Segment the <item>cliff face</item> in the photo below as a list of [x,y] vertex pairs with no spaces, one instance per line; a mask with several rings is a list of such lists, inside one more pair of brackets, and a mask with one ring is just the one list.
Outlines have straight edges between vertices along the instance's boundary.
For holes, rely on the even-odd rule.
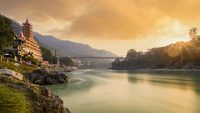
[[34,84],[43,85],[59,84],[60,82],[60,84],[63,83],[68,83],[68,76],[67,76],[64,74],[53,73],[49,73],[45,71],[40,70],[36,70],[31,73],[27,73],[25,77],[27,77],[25,78],[29,80],[28,81]]
[[70,111],[66,108],[64,108],[63,103],[63,102],[58,96],[53,94],[51,91],[46,88],[42,86],[36,85],[29,83],[28,83],[21,81],[15,79],[7,76],[8,75],[0,75],[0,83],[2,83],[10,87],[18,90],[26,94],[28,100],[31,104],[31,108],[32,108],[31,112],[34,113],[70,113]]

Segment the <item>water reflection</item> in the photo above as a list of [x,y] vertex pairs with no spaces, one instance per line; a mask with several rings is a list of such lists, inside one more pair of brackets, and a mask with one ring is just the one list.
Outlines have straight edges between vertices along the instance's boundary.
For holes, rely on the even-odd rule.
[[200,77],[198,73],[188,72],[150,72],[131,72],[123,71],[101,70],[82,70],[67,74],[70,78],[70,83],[66,85],[57,85],[49,86],[49,88],[61,97],[64,101],[66,106],[74,113],[199,113],[200,111]]
[[198,94],[200,94],[200,77],[198,73],[199,72],[161,72],[163,73],[157,72],[151,72],[145,73],[141,72],[139,73],[129,73],[128,81],[134,83],[148,82],[152,84],[153,85],[161,86],[166,87],[171,87],[183,89],[189,89],[193,90]]

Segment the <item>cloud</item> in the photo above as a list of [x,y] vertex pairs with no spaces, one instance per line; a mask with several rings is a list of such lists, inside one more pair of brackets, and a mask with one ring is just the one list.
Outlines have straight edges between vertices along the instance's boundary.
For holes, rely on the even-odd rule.
[[[34,25],[34,29],[39,32],[47,34],[52,34],[56,36],[60,37],[64,39],[81,40],[97,40],[105,41],[110,40],[110,42],[116,40],[127,40],[127,41],[140,39],[144,40],[149,37],[153,37],[157,39],[165,35],[173,34],[173,30],[181,34],[177,27],[174,27],[175,29],[170,30],[171,22],[167,21],[162,21],[166,19],[170,20],[174,20],[179,23],[186,28],[187,27],[198,26],[200,23],[200,15],[197,13],[200,9],[200,0],[0,0],[0,9],[2,13],[15,19],[21,22],[23,22],[28,16]],[[174,36],[178,37],[176,32]],[[169,29],[166,31],[164,30]]]
[[164,28],[166,26],[159,27],[161,26],[156,26],[157,22],[167,17],[167,18],[176,19],[188,25],[191,24],[195,24],[199,23],[200,16],[196,13],[200,8],[198,7],[200,4],[197,0],[167,0],[163,1],[157,0],[145,0],[141,1],[137,0],[128,0],[124,1],[118,0],[93,0],[93,4],[96,7],[89,9],[90,12],[82,15],[75,19],[69,29],[66,30],[64,29],[63,35],[75,37],[92,38],[116,39],[130,39],[139,37],[141,35],[146,35],[151,33],[155,33],[156,30]]
[[[163,1],[157,0],[119,0],[72,0],[37,0],[5,0],[0,0],[0,9],[5,13],[17,18],[21,20],[26,17],[30,17],[33,23],[49,22],[41,28],[48,28],[48,24],[55,24],[53,28],[47,30],[46,32],[51,32],[54,34],[73,37],[90,38],[108,38],[127,39],[134,38],[138,36],[150,33],[157,29],[155,25],[157,21],[163,18],[168,17],[175,18],[186,23],[192,21],[194,22],[199,21],[200,17],[196,12],[200,9],[199,7],[200,3],[198,0],[167,0]],[[72,23],[63,25],[64,20]],[[59,27],[62,26],[62,29]]]

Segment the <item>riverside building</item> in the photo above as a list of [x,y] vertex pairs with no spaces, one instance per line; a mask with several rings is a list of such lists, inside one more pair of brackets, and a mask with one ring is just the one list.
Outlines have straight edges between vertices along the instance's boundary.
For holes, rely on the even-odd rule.
[[33,35],[32,26],[31,22],[30,24],[28,20],[28,18],[24,24],[23,22],[22,30],[18,35],[14,37],[14,42],[11,47],[7,48],[7,50],[12,50],[15,56],[17,56],[19,60],[22,56],[28,55],[33,56],[33,58],[39,61],[39,62],[43,63],[43,60],[42,53],[37,41],[36,40]]
[[24,24],[23,22],[22,31],[23,35],[19,35],[22,36],[20,37],[25,39],[24,42],[24,50],[25,54],[32,54],[34,58],[41,62],[43,61],[41,50],[39,46],[37,41],[35,39],[33,35],[32,26],[31,22],[30,24],[28,20],[28,18]]

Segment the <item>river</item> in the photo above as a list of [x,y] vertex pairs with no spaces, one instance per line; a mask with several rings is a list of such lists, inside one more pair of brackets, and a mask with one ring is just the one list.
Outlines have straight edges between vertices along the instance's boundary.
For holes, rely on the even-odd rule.
[[124,71],[102,70],[97,70],[94,69],[90,70],[80,70],[66,74],[70,77],[70,81],[68,84],[56,85],[48,86],[48,88],[58,95],[63,99],[65,106],[69,108],[72,113],[200,113],[200,72],[172,72],[168,71],[154,72],[132,72]]

